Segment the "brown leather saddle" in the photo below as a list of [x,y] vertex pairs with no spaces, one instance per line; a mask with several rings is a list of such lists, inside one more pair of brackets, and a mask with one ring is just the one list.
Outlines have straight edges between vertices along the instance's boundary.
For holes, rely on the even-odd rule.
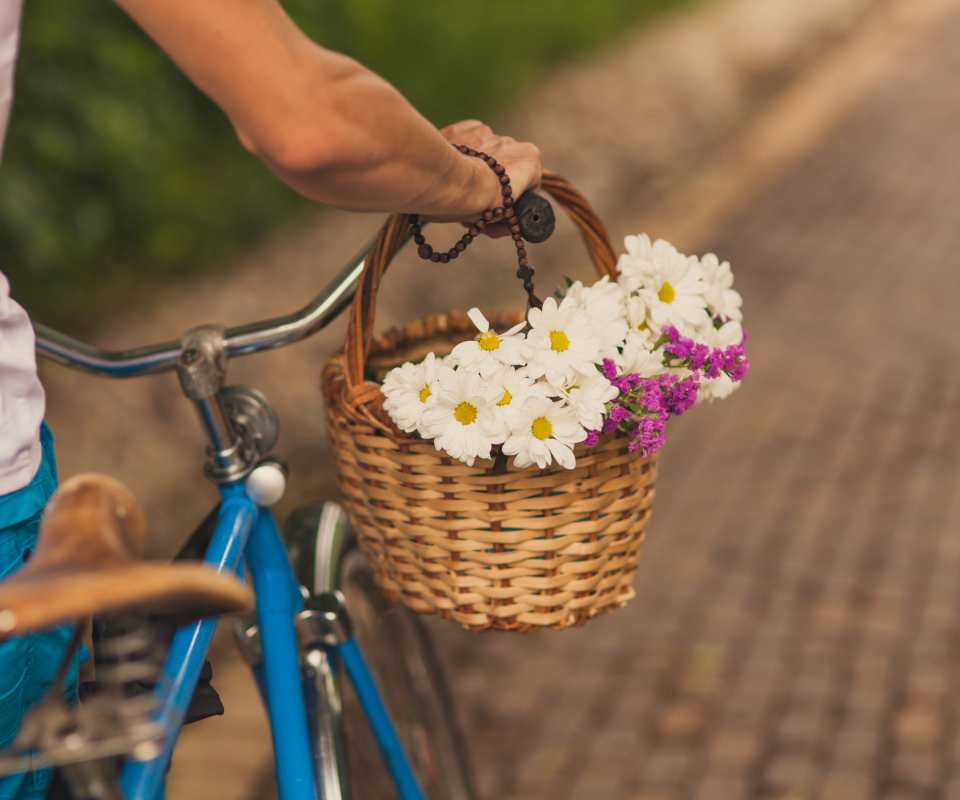
[[25,565],[0,583],[0,639],[94,615],[139,611],[169,615],[179,624],[209,616],[250,611],[254,606],[253,594],[233,575],[221,574],[200,563],[154,563],[143,561],[146,541],[146,525],[143,510],[125,485],[107,476],[91,473],[78,475],[65,482],[52,497],[43,515],[35,551]]

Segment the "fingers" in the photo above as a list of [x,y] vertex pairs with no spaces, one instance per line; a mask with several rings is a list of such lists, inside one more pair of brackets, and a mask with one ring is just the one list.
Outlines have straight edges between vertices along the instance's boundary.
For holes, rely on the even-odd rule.
[[[517,141],[514,137],[497,135],[490,127],[478,120],[467,119],[449,125],[439,131],[445,140],[451,143],[478,151],[494,158],[503,168],[509,178],[512,191],[512,198],[516,199],[527,190],[539,188],[541,179],[541,155],[539,149],[531,143]],[[451,197],[450,215],[435,215],[434,219],[458,219],[472,222],[480,210],[491,210],[502,205],[501,185],[491,172],[480,182],[483,188],[479,189],[476,181],[463,185],[463,195]],[[489,226],[488,233],[495,237],[507,231],[501,226]]]
[[462,144],[475,149],[496,137],[491,128],[477,120],[464,120],[445,127],[440,132],[448,141],[458,144]]

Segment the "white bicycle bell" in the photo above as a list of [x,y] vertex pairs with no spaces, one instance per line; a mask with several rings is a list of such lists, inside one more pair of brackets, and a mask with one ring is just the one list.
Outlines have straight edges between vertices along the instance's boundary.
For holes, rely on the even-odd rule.
[[261,462],[246,479],[245,484],[248,496],[252,502],[261,507],[268,507],[273,505],[281,499],[285,491],[287,470],[285,464],[272,458],[268,458]]

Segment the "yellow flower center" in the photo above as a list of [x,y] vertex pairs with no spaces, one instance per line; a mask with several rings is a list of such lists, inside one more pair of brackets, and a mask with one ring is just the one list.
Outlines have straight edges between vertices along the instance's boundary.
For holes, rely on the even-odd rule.
[[512,401],[512,396],[508,390],[504,389],[504,395],[502,399],[497,403],[498,406],[502,406],[507,405]]
[[463,425],[467,425],[473,422],[477,417],[477,411],[476,407],[465,401],[457,406],[454,413],[455,419]]
[[532,435],[539,440],[543,440],[550,437],[552,433],[552,425],[546,418],[541,417],[534,420],[531,426]]
[[428,397],[431,396],[430,387],[425,385],[419,394],[419,398],[421,403],[426,403]]
[[562,352],[568,350],[570,343],[566,334],[561,331],[551,331],[550,334],[551,349],[557,352]]
[[477,340],[481,350],[488,351],[498,350],[500,342],[499,338],[495,332],[491,330],[488,330],[480,335]]
[[664,282],[658,294],[660,300],[665,303],[670,304],[674,301],[676,294],[674,287],[668,282]]

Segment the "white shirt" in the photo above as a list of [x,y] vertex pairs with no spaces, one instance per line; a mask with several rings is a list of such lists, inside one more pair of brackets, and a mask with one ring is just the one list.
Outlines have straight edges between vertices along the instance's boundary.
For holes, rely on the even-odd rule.
[[[39,432],[45,409],[45,395],[37,374],[34,332],[29,319],[23,308],[10,298],[10,289],[8,279],[0,272],[0,496],[28,486],[38,470],[42,456]],[[13,99],[13,82],[19,39],[22,0],[0,0],[0,157]]]
[[14,71],[19,42],[20,23],[22,8],[22,0],[0,0],[0,155],[2,155],[2,145],[10,114],[13,96]]

